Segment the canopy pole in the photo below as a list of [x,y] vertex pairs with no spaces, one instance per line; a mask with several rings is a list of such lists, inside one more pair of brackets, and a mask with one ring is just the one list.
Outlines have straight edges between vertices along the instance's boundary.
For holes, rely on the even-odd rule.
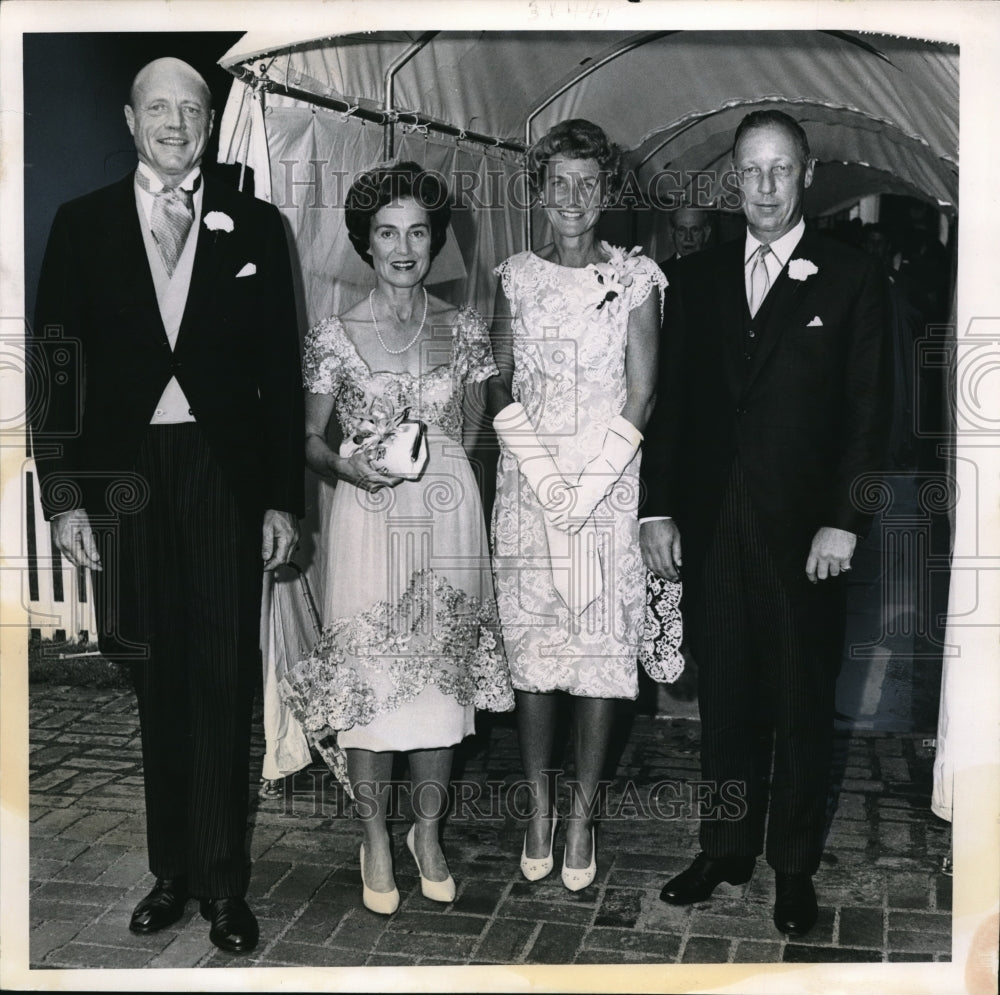
[[[525,120],[524,140],[526,148],[530,149],[532,143],[531,130],[533,120],[539,113],[566,92],[598,69],[621,56],[657,39],[678,32],[674,31],[660,31],[658,32],[648,32],[624,42],[601,57],[590,63],[551,93],[528,114]],[[525,248],[530,250],[532,238],[532,229],[531,208],[527,207],[525,214],[524,232],[525,236]],[[525,173],[527,178],[527,162]]]
[[429,31],[424,33],[402,53],[393,60],[386,69],[383,79],[383,108],[386,118],[383,128],[383,160],[387,162],[393,159],[395,152],[395,123],[396,117],[394,105],[394,82],[396,74],[437,35],[438,31]]
[[382,126],[390,119],[451,137],[457,137],[472,143],[508,151],[520,155],[524,154],[524,147],[521,142],[503,140],[483,133],[467,131],[416,112],[396,111],[389,115],[379,109],[370,109],[333,97],[325,97],[297,87],[276,82],[264,76],[259,76],[248,66],[237,72],[233,71],[235,78],[242,81],[256,81],[264,92],[276,92],[296,100],[334,111],[338,113]]

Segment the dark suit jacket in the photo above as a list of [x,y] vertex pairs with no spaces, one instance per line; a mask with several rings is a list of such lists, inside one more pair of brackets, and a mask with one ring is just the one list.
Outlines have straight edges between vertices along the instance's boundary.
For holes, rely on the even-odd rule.
[[[46,517],[78,506],[101,515],[123,498],[113,481],[129,471],[160,395],[172,376],[176,376],[210,447],[242,503],[255,510],[269,508],[303,514],[303,404],[296,314],[288,251],[280,215],[274,207],[204,176],[203,204],[190,288],[174,351],[169,348],[142,239],[131,174],[119,182],[61,206],[54,220],[40,276],[35,323],[29,343],[33,354],[29,390],[35,452]],[[215,210],[232,219],[233,231],[209,230],[204,219]],[[257,268],[253,275],[236,277],[249,262]]]
[[710,541],[734,459],[738,459],[771,551],[788,577],[801,584],[812,536],[823,525],[864,534],[871,518],[860,482],[882,469],[891,390],[884,278],[869,256],[807,230],[790,258],[812,262],[817,271],[803,280],[792,279],[786,265],[753,321],[746,306],[742,239],[679,260],[667,292],[658,407],[647,429],[642,466],[645,496],[640,515],[674,515],[681,531],[686,578],[697,571]]
[[668,282],[668,286],[672,282],[676,275],[676,270],[681,258],[675,253],[658,264],[667,278]]

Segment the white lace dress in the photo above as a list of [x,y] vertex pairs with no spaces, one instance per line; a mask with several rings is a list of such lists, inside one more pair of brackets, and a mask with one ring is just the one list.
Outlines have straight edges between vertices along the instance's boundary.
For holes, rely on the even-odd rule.
[[[542,509],[512,454],[501,445],[492,529],[498,610],[513,686],[519,690],[539,692],[561,690],[585,697],[634,698],[638,695],[637,660],[646,617],[646,573],[640,554],[637,512],[641,452],[630,463],[608,497],[594,511],[604,578],[603,593],[580,616],[571,615],[554,587]],[[625,366],[628,314],[655,290],[661,299],[666,282],[660,268],[649,258],[601,243],[611,262],[600,267],[570,268],[549,262],[529,251],[512,256],[496,268],[511,309],[514,360],[513,395],[525,407],[539,437],[552,452],[562,475],[569,481],[600,451],[610,421],[623,410],[626,397]],[[666,623],[674,639],[659,666],[665,674],[681,668],[679,588],[674,592]]]
[[485,322],[475,310],[461,307],[449,335],[421,345],[428,372],[420,376],[369,370],[336,316],[317,323],[306,336],[303,381],[308,392],[334,395],[336,413],[345,438],[353,436],[375,403],[426,422],[429,460],[421,479],[371,493],[344,482],[337,483],[323,530],[323,635],[310,656],[292,668],[278,689],[305,729],[319,740],[327,729],[336,734],[336,749],[405,750],[451,746],[474,731],[474,708],[504,711],[513,708],[513,696],[499,638],[484,517],[475,477],[462,445],[462,401],[466,384],[486,379],[496,372]]

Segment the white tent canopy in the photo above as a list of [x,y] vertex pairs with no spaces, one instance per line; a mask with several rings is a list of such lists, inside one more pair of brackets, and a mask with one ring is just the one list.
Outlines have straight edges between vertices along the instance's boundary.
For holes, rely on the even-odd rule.
[[229,70],[259,79],[264,73],[278,92],[289,86],[309,97],[338,99],[370,111],[386,108],[386,69],[404,58],[391,83],[390,108],[402,114],[415,111],[438,123],[504,141],[528,143],[561,119],[584,116],[602,124],[613,138],[632,152],[634,164],[711,169],[727,155],[734,125],[747,108],[767,103],[787,109],[808,126],[819,160],[861,163],[895,176],[927,197],[953,206],[957,198],[958,52],[954,45],[883,35],[821,31],[660,31],[629,35],[609,32],[444,32],[347,35],[296,41],[249,33],[219,62]]

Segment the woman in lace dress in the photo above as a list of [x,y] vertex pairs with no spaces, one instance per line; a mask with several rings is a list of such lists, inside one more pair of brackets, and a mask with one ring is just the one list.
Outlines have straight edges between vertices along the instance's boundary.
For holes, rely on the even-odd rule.
[[[604,770],[616,699],[633,699],[638,695],[637,656],[643,632],[646,576],[639,549],[637,510],[641,434],[653,407],[664,276],[652,260],[595,239],[602,208],[618,183],[619,152],[597,125],[578,119],[559,123],[529,151],[529,173],[552,230],[553,241],[540,250],[518,253],[501,264],[493,342],[500,374],[489,387],[501,449],[493,521],[494,566],[503,639],[515,691],[522,759],[538,803],[523,840],[521,869],[533,881],[550,873],[557,819],[551,771],[558,691],[574,696],[575,773],[566,820],[562,880],[571,891],[587,886],[597,873],[592,803]],[[667,628],[674,638],[671,654],[660,662],[660,679],[671,679],[680,668],[678,594],[674,591]]]
[[[408,752],[415,823],[406,837],[427,897],[450,902],[456,890],[439,843],[439,822],[445,808],[454,745],[474,731],[474,708],[510,710],[514,701],[496,630],[496,615],[483,513],[476,482],[462,444],[462,403],[466,387],[496,374],[486,324],[474,309],[453,306],[428,294],[423,285],[433,259],[445,241],[450,211],[447,192],[438,178],[410,162],[362,174],[352,186],[345,205],[351,244],[375,270],[376,286],[366,298],[340,316],[321,321],[308,332],[305,350],[306,462],[316,472],[337,482],[324,532],[326,625],[315,651],[285,677],[281,693],[309,732],[335,731],[338,751],[345,751],[347,780],[365,836],[360,855],[364,905],[387,914],[398,906],[386,814],[393,753]],[[426,424],[427,465],[417,480],[389,473],[384,463],[397,421],[407,412]],[[335,452],[326,442],[327,425],[334,411],[347,447]]]

